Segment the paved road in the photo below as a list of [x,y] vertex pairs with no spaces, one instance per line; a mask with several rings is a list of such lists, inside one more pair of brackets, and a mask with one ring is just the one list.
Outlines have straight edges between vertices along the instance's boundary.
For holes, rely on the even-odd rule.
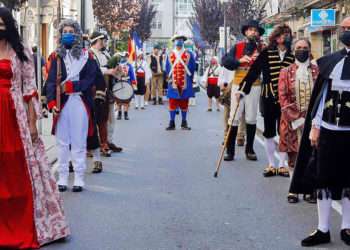
[[[222,139],[222,112],[206,113],[206,97],[202,94],[197,99],[198,105],[190,109],[189,122],[193,131],[181,131],[165,132],[168,119],[166,106],[149,106],[146,111],[131,110],[130,115],[131,121],[119,121],[115,140],[125,148],[125,152],[104,160],[105,172],[99,175],[88,174],[86,191],[80,194],[68,192],[63,195],[66,212],[72,231],[72,236],[68,241],[51,245],[44,248],[50,250],[173,250],[181,249],[194,250],[269,249],[283,250],[300,249],[300,240],[315,227],[317,221],[316,206],[304,203],[290,205],[286,201],[289,180],[281,177],[266,179],[262,177],[262,171],[267,163],[262,145],[256,142],[256,148],[259,158],[258,162],[247,162],[243,156],[243,149],[238,149],[238,159],[231,163],[224,163],[221,174],[217,180],[212,177],[219,147]],[[332,221],[333,243],[320,249],[347,249],[339,239],[340,215],[334,211]]]

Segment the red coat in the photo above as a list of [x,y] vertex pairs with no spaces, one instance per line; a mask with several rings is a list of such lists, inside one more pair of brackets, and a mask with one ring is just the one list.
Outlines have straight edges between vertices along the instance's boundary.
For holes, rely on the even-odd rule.
[[[282,152],[292,152],[297,153],[299,146],[298,140],[297,131],[292,129],[292,121],[296,120],[302,117],[305,118],[306,114],[306,111],[302,112],[298,109],[297,105],[295,105],[297,100],[296,95],[296,88],[295,84],[296,80],[296,72],[298,68],[297,64],[293,64],[288,67],[281,70],[279,80],[278,86],[279,100],[281,108],[280,133],[280,137],[279,150]],[[314,84],[316,80],[319,72],[317,65],[311,63],[311,70]],[[310,99],[311,97],[311,91],[310,93]]]

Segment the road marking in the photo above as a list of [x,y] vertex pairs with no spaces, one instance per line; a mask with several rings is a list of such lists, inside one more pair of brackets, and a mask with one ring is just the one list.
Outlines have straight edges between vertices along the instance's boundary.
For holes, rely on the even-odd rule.
[[[332,203],[332,207],[338,214],[342,215],[342,209],[341,204],[337,201],[333,201]],[[262,140],[261,136],[257,135],[256,138],[259,143],[264,147],[265,147],[263,139]],[[277,152],[276,151],[274,155],[278,160],[279,156]]]

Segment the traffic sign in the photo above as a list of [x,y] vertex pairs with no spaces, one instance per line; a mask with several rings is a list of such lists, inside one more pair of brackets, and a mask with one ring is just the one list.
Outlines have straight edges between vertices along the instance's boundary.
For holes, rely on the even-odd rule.
[[336,24],[336,10],[334,9],[312,9],[311,12],[311,26],[335,26]]

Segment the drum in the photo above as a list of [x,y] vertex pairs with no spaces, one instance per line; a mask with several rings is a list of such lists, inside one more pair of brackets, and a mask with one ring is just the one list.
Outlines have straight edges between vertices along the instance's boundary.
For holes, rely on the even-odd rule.
[[118,81],[116,82],[115,82],[112,89],[113,95],[116,98],[117,102],[128,103],[130,102],[134,94],[134,90],[133,88],[128,82],[124,81]]

